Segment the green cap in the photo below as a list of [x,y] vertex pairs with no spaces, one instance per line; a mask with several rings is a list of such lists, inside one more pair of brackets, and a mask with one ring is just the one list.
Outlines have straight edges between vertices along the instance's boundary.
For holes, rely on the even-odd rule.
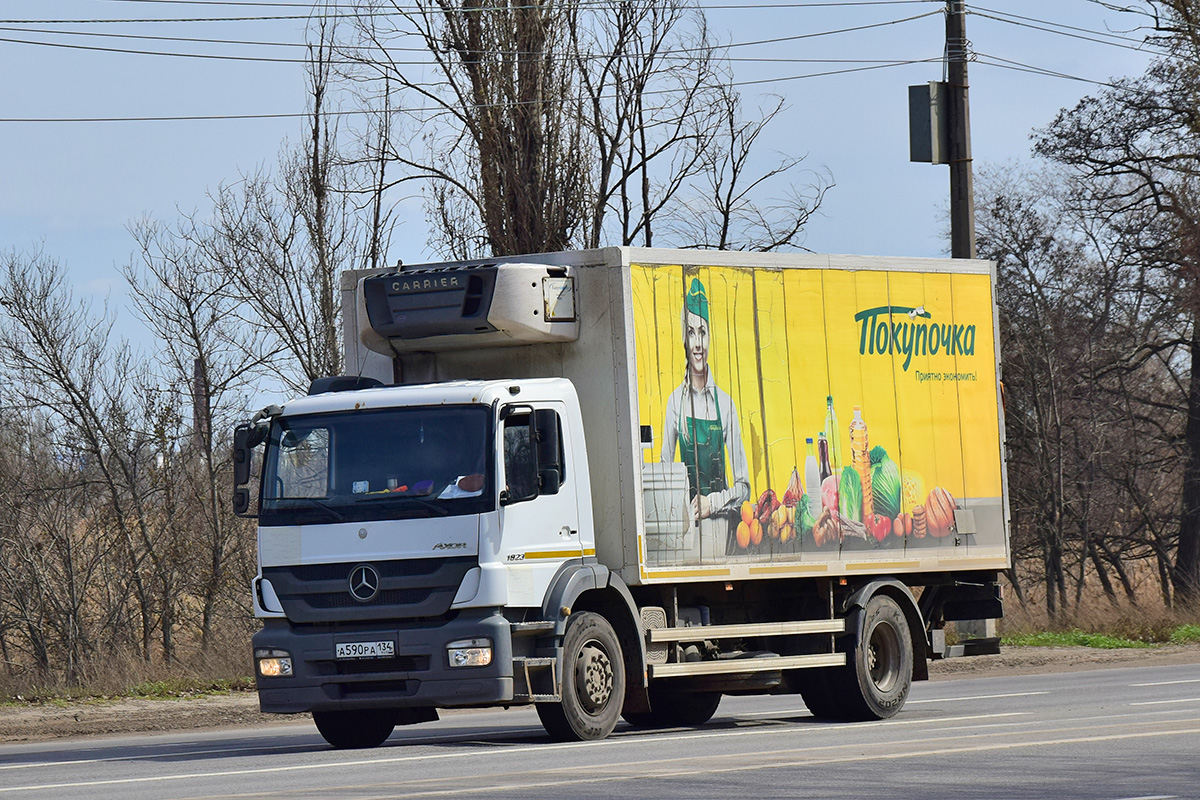
[[693,278],[688,292],[685,299],[685,310],[701,317],[707,321],[709,320],[708,301],[704,285],[698,278]]

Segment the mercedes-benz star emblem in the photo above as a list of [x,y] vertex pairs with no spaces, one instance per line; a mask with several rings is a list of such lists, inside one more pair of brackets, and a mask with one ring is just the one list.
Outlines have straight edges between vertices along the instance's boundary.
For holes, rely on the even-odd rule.
[[376,570],[369,565],[359,565],[354,568],[350,574],[349,581],[349,592],[354,599],[360,602],[368,602],[376,597],[379,591],[380,579]]

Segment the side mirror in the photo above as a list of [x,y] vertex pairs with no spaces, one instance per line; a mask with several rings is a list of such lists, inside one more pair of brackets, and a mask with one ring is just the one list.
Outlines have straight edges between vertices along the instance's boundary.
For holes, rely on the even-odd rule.
[[557,413],[551,409],[539,409],[534,411],[534,428],[536,440],[538,482],[540,494],[557,494],[562,482],[562,469],[560,429]]
[[241,424],[236,427],[234,433],[233,452],[234,490],[232,502],[234,513],[239,516],[246,515],[250,504],[250,493],[246,486],[249,482],[254,448],[266,438],[268,429],[266,425]]
[[234,480],[235,486],[241,486],[249,482],[252,457],[252,448],[249,442],[253,429],[247,424],[237,425],[234,433],[233,456]]

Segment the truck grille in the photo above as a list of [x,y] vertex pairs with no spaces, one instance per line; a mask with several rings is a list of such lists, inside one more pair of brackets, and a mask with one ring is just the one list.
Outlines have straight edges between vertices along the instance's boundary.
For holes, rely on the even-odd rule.
[[[439,616],[446,613],[467,571],[478,564],[475,557],[420,559],[274,567],[263,568],[263,576],[271,582],[289,619],[295,623],[343,622],[358,620],[389,620]],[[369,602],[359,602],[349,593],[349,578],[351,571],[362,563],[369,563],[379,575],[379,591]]]
[[429,656],[402,656],[390,659],[370,659],[366,660],[334,662],[337,675],[353,675],[400,672],[425,672],[429,670],[430,660]]

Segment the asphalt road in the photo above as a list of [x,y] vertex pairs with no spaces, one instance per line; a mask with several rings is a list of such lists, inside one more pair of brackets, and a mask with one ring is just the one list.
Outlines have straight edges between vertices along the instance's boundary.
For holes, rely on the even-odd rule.
[[382,748],[339,752],[327,747],[310,723],[188,734],[82,739],[0,746],[0,798],[422,798],[426,797],[543,798],[1056,798],[1119,799],[1200,798],[1200,668],[1199,664],[1013,677],[967,678],[915,685],[906,708],[892,721],[834,725],[814,720],[797,696],[725,698],[713,721],[701,728],[645,732],[622,726],[605,742],[561,744],[548,741],[531,709],[447,713],[439,722],[398,730]]

